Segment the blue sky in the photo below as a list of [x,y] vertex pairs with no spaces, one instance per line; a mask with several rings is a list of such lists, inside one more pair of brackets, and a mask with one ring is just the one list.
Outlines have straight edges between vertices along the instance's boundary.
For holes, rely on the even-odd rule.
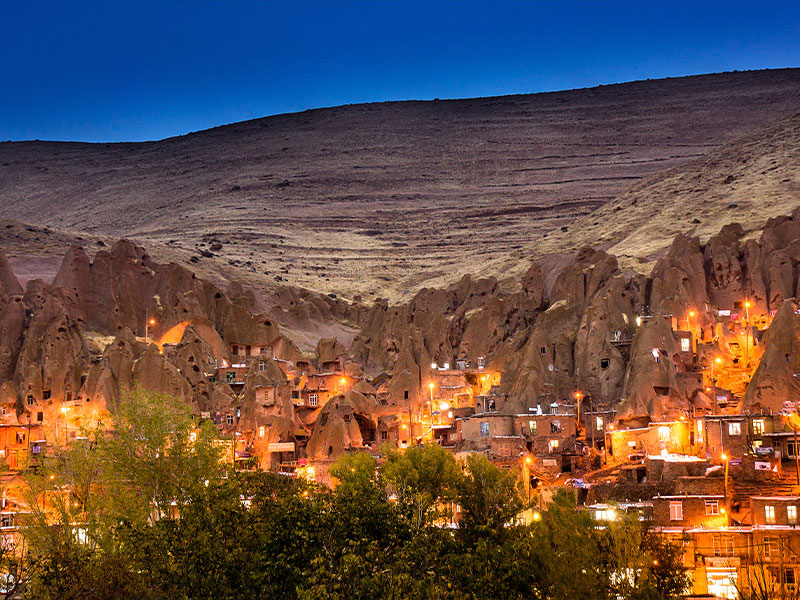
[[409,99],[456,98],[565,89],[632,80],[722,71],[800,66],[800,2],[679,0],[507,2],[492,0],[484,2],[358,1],[224,2],[119,0],[99,2],[6,0],[0,6],[0,140],[33,139],[111,141],[158,139],[245,119],[310,108],[360,102]]

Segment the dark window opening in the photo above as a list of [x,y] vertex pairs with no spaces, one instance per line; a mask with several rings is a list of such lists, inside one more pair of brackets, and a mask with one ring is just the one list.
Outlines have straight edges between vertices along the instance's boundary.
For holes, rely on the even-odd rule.
[[49,389],[43,389],[42,392],[42,396],[43,400],[47,400],[51,398],[51,390]]
[[37,412],[37,421],[39,422],[43,422],[43,412]]
[[606,369],[608,368],[610,364],[610,360],[606,358],[600,360],[600,366],[602,369]]

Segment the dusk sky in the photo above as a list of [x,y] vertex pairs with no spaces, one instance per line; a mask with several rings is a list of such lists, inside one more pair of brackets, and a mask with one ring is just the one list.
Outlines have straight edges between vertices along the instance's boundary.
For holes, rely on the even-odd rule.
[[640,79],[735,70],[800,66],[800,1],[661,1],[443,2],[300,2],[144,2],[79,2],[3,2],[0,13],[3,25],[0,41],[0,140],[36,139],[98,141],[153,140],[265,115],[350,103],[410,99],[457,98],[567,89]]

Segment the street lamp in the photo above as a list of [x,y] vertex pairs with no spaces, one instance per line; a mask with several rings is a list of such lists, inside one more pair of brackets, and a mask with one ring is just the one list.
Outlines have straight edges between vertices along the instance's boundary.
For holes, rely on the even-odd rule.
[[724,478],[725,498],[726,505],[728,502],[728,479],[729,465],[728,456],[724,451],[721,455],[721,459],[725,462]]
[[64,425],[65,433],[65,447],[68,443],[68,426],[67,413],[69,409],[70,408],[66,406],[62,406],[60,410],[64,416],[65,426]]
[[695,317],[697,313],[694,309],[691,309],[688,313],[686,318],[687,326],[687,330],[690,330],[690,326],[689,319]]
[[145,320],[145,343],[148,343],[149,329],[149,327],[155,326],[157,321],[153,318],[145,319]]
[[581,416],[580,412],[581,404],[581,400],[584,395],[579,391],[574,392],[574,397],[577,403],[576,406],[576,415],[578,426],[579,430],[581,426]]
[[746,299],[744,303],[745,310],[746,314],[746,367],[750,368],[749,367],[749,343],[751,332],[750,334],[749,313],[749,309],[751,305],[750,301]]
[[434,392],[434,388],[435,386],[434,382],[429,382],[428,387],[429,387],[430,395],[429,406],[430,422],[431,430],[433,426],[433,412]]

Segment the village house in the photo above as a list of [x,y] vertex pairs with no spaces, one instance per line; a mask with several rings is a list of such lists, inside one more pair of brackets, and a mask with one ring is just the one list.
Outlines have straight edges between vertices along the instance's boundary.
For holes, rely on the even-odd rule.
[[628,428],[609,427],[610,452],[618,460],[625,460],[632,456],[639,456],[665,454],[687,454],[701,456],[705,456],[704,434],[704,423],[702,419],[690,419],[685,417],[676,421],[664,422],[651,422],[644,426]]

